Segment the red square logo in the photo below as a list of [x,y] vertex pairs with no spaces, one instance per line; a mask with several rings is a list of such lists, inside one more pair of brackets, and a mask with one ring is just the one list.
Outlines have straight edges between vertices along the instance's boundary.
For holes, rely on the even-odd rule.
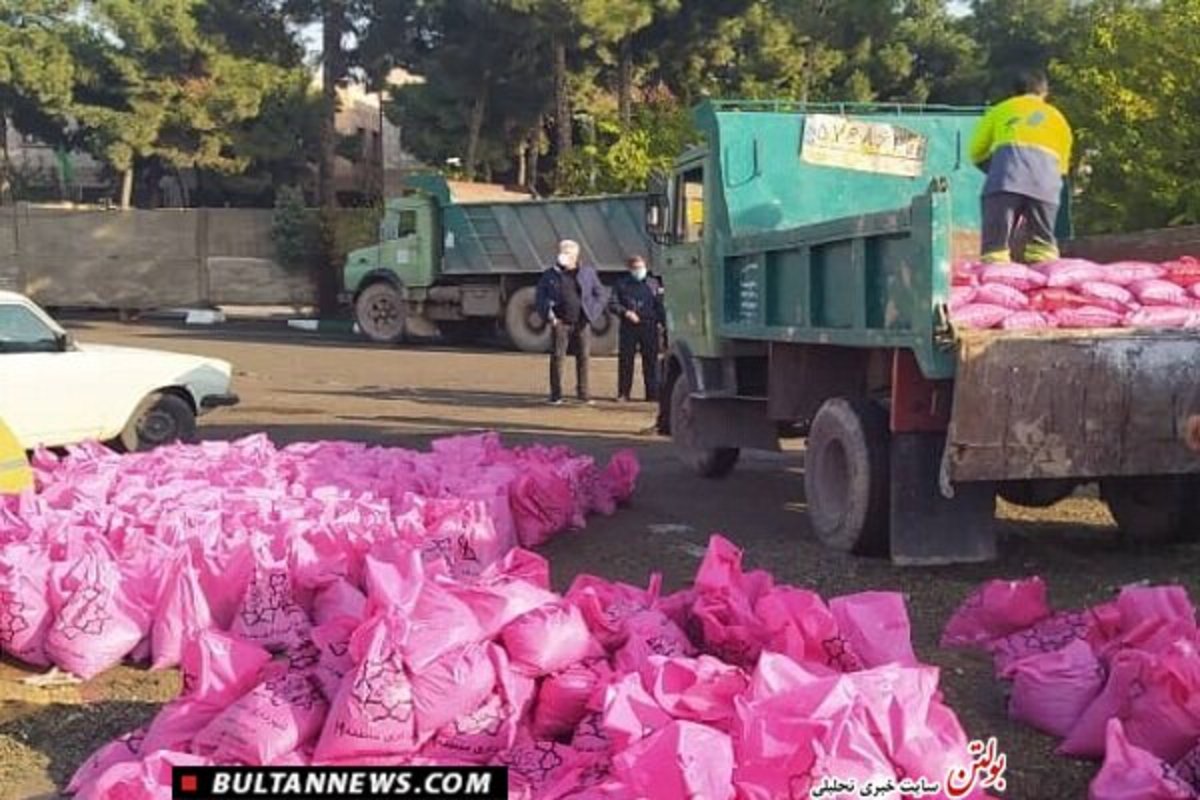
[[194,793],[198,792],[198,778],[194,775],[183,775],[180,780],[180,787],[182,792]]

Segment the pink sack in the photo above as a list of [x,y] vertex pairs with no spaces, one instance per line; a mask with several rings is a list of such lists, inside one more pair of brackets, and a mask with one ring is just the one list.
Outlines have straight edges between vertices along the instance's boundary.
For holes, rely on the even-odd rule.
[[498,755],[493,763],[509,768],[509,798],[542,798],[547,789],[577,774],[578,768],[592,761],[568,746],[553,742],[522,739],[513,748]]
[[949,307],[952,312],[956,312],[963,307],[970,304],[975,301],[977,295],[977,291],[974,287],[968,286],[960,286],[956,285],[951,288],[949,298]]
[[848,646],[858,655],[865,667],[869,668],[891,663],[916,667],[918,662],[911,645],[911,627],[903,596],[894,592],[864,592],[835,598],[830,601],[830,609]]
[[1145,663],[1140,678],[1143,691],[1132,695],[1128,700],[1127,713],[1122,717],[1126,734],[1131,742],[1172,763],[1182,758],[1200,739],[1200,654],[1191,639],[1181,639],[1172,647]]
[[1108,267],[1084,260],[1078,259],[1063,259],[1039,267],[1046,277],[1046,286],[1050,288],[1074,288],[1088,282],[1103,282],[1109,277],[1110,271]]
[[420,741],[427,741],[441,728],[480,706],[493,691],[496,677],[489,649],[495,646],[472,643],[450,651],[428,666],[412,672],[410,678],[417,736]]
[[1114,718],[1107,721],[1105,755],[1104,762],[1089,786],[1088,800],[1192,800],[1195,796],[1191,788],[1166,764],[1158,757],[1130,743],[1126,737],[1120,719]]
[[362,620],[366,613],[367,598],[360,590],[345,579],[339,578],[316,594],[313,607],[313,622],[317,625],[324,625],[339,617],[346,617],[356,620]]
[[1164,306],[1187,306],[1189,302],[1189,294],[1183,287],[1165,280],[1152,279],[1150,280],[1140,280],[1130,284],[1130,289],[1143,305]]
[[842,672],[862,669],[862,663],[847,640],[842,636],[837,620],[821,598],[814,592],[786,586],[776,587],[759,599],[754,611],[763,624],[766,650],[784,654],[799,662],[821,664]]
[[985,283],[976,290],[974,303],[993,305],[1013,310],[1022,310],[1029,307],[1030,301],[1024,292],[1003,283]]
[[25,544],[6,544],[0,559],[0,651],[28,665],[42,667],[51,664],[45,652],[45,639],[53,620],[47,592],[51,571],[47,554]]
[[1106,726],[1109,719],[1126,714],[1132,687],[1140,680],[1144,669],[1151,657],[1134,649],[1117,653],[1112,660],[1106,682],[1102,690],[1080,716],[1056,751],[1061,754],[1089,758],[1098,758],[1104,755],[1105,747]]
[[270,653],[257,645],[217,631],[205,630],[184,645],[181,655],[181,669],[182,685],[180,698],[202,702],[222,709],[242,696],[260,682],[263,670],[271,660]]
[[275,652],[283,651],[308,639],[311,623],[307,614],[297,601],[287,562],[272,563],[260,557],[256,562],[243,598],[230,630],[235,634]]
[[1010,717],[1057,737],[1065,737],[1085,710],[1100,692],[1104,684],[1104,670],[1087,643],[1077,639],[1058,651],[1031,656],[1014,664],[1011,670],[1013,681],[1009,705]]
[[1032,309],[1045,313],[1058,311],[1064,309],[1077,308],[1091,304],[1089,300],[1082,295],[1070,289],[1056,288],[1054,289],[1043,289],[1032,292],[1030,296]]
[[1090,304],[1116,311],[1125,311],[1136,302],[1136,298],[1130,291],[1118,285],[1099,281],[1090,281],[1082,283],[1079,287],[1079,293],[1088,300]]
[[940,643],[942,647],[958,647],[981,646],[1028,627],[1050,616],[1044,580],[1037,577],[1017,581],[995,580],[988,581],[974,591],[954,613],[944,629]]
[[575,500],[569,482],[551,469],[531,464],[516,480],[510,489],[510,501],[521,547],[531,548],[543,544],[555,534],[569,527],[575,513]]
[[1101,280],[1111,283],[1124,286],[1129,286],[1139,281],[1154,280],[1161,278],[1166,274],[1166,270],[1160,265],[1145,262],[1127,261],[1105,265],[1106,277]]
[[1123,587],[1116,600],[1122,630],[1129,631],[1146,621],[1158,619],[1171,621],[1178,620],[1195,630],[1197,621],[1196,610],[1185,587],[1176,585],[1141,586]]
[[315,760],[320,762],[378,756],[406,755],[418,749],[412,688],[403,658],[403,646],[406,623],[400,614],[385,614],[371,620],[355,633],[351,645],[358,666],[346,677],[328,715],[314,753]]
[[350,644],[353,633],[360,627],[360,623],[348,617],[337,617],[331,621],[312,629],[312,645],[317,652],[316,663],[312,668],[312,673],[327,700],[332,702],[336,699],[346,675],[354,669],[355,663],[350,652]]
[[502,631],[501,640],[510,658],[514,669],[535,676],[545,675],[563,670],[587,657],[592,650],[593,641],[578,608],[562,603],[541,607],[518,618]]
[[166,669],[178,665],[186,643],[196,638],[200,632],[213,628],[213,622],[207,601],[200,584],[198,571],[192,563],[190,554],[186,552],[179,556],[168,573],[152,624],[151,637],[154,669]]
[[625,584],[613,582],[586,574],[577,576],[565,594],[565,599],[580,609],[590,631],[605,648],[612,650],[621,647],[629,637],[627,621],[634,613],[651,609],[655,604],[661,583],[661,575],[655,572],[651,577],[649,587],[645,590]]
[[494,647],[490,649],[498,682],[493,692],[480,706],[443,727],[421,751],[423,756],[430,757],[442,763],[488,764],[503,751],[511,750],[517,739],[519,726],[531,702],[535,681],[512,671],[502,648]]
[[116,564],[105,551],[91,546],[63,575],[50,583],[49,597],[56,619],[46,636],[45,647],[46,653],[53,663],[86,681],[115,666],[137,646],[147,632],[148,620],[134,608],[126,595],[121,574]]
[[972,262],[959,262],[954,265],[952,269],[952,286],[974,286],[978,284],[978,272],[982,265]]
[[1016,311],[1003,320],[1001,324],[1001,329],[1010,331],[1023,330],[1041,330],[1056,327],[1056,321],[1051,317],[1041,312],[1035,311]]
[[1047,285],[1047,276],[1041,272],[1021,264],[989,264],[984,266],[979,271],[978,276],[982,284],[997,283],[1003,284],[1024,292],[1039,288]]
[[260,765],[276,760],[313,740],[319,732],[329,706],[310,675],[277,668],[274,675],[223,711],[197,735],[192,745],[194,752],[211,758],[218,763],[240,763]]
[[614,771],[620,780],[631,788],[638,797],[652,797],[658,800],[688,800],[699,797],[708,800],[730,800],[734,797],[733,784],[734,753],[730,736],[704,725],[683,721],[675,721],[621,752],[613,759]]
[[954,323],[963,327],[973,329],[990,329],[996,327],[1013,312],[1009,309],[1000,306],[977,303],[973,303],[963,306],[952,313],[951,318]]
[[618,504],[624,504],[632,498],[640,470],[640,466],[635,453],[631,450],[625,449],[615,453],[602,473],[599,480],[599,487]]
[[737,758],[734,774],[734,782],[738,797],[747,800],[773,800],[796,797],[808,798],[819,785],[819,779],[816,775],[817,759],[812,742],[825,739],[831,725],[827,722],[804,719],[794,715],[761,713],[754,705],[738,699],[738,720],[735,748]]
[[1195,792],[1200,792],[1200,744],[1198,744],[1181,759],[1171,766],[1175,773]]
[[1067,611],[1053,614],[1029,627],[989,643],[986,648],[992,655],[997,675],[1008,678],[1015,664],[1028,656],[1058,651],[1074,640],[1088,640],[1092,634],[1095,617],[1090,611]]
[[606,736],[611,742],[613,751],[618,753],[650,733],[663,727],[672,721],[671,717],[645,689],[638,674],[627,674],[612,684],[606,692],[601,724]]
[[512,551],[500,562],[489,567],[475,580],[450,586],[449,590],[467,606],[478,622],[482,638],[492,638],[515,619],[542,606],[558,602],[558,596],[549,590],[549,567],[545,559],[529,551],[517,549]]
[[1195,328],[1200,327],[1200,310],[1187,306],[1149,306],[1127,314],[1125,321],[1125,326],[1133,328]]
[[470,606],[452,592],[453,582],[444,583],[429,575],[424,581],[414,606],[406,621],[407,625],[404,648],[406,662],[415,671],[419,671],[456,647],[468,643],[484,641],[486,636]]
[[1110,328],[1119,327],[1123,321],[1123,317],[1120,313],[1092,305],[1075,308],[1065,308],[1053,313],[1057,327],[1064,328],[1084,329],[1091,328]]
[[67,793],[73,795],[94,784],[111,767],[117,764],[141,761],[141,747],[146,735],[146,728],[139,728],[110,741],[92,754],[74,773],[67,787]]
[[153,752],[143,761],[120,762],[113,765],[91,783],[84,786],[76,796],[76,800],[164,800],[171,797],[172,772],[174,767],[205,766],[211,763],[208,759],[183,753],[164,751]]
[[705,723],[722,730],[727,730],[733,718],[735,698],[744,693],[748,687],[748,679],[740,669],[708,656],[702,655],[695,659],[676,657],[652,656],[640,671],[643,685],[663,710],[676,719]]
[[543,682],[538,693],[532,721],[532,731],[536,739],[556,739],[570,734],[587,714],[589,703],[598,692],[602,693],[614,678],[613,672],[604,659],[592,659],[572,666],[563,671],[547,677]]
[[628,637],[625,643],[614,656],[614,665],[619,672],[635,672],[652,656],[687,656],[695,653],[695,649],[683,631],[664,614],[656,610],[648,610],[635,613],[626,622]]
[[1200,281],[1200,261],[1191,256],[1185,256],[1177,260],[1165,263],[1162,266],[1166,273],[1165,277],[1182,285],[1190,286]]

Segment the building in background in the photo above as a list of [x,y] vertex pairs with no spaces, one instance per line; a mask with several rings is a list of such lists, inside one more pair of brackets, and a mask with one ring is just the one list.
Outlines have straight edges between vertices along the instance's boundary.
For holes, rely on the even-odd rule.
[[111,178],[103,163],[84,152],[60,150],[7,124],[0,126],[0,143],[3,147],[3,158],[7,164],[6,177],[8,185],[3,193],[4,201],[13,196],[19,199],[87,203],[97,202],[111,193]]

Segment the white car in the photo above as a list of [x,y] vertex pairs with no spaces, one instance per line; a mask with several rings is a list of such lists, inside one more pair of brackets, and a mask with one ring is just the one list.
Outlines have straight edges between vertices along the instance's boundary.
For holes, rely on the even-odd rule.
[[231,365],[225,361],[175,353],[113,346],[80,344],[37,305],[22,295],[0,291],[0,416],[25,448],[61,446],[93,440],[114,444],[129,450],[143,450],[178,440],[194,438],[197,416],[217,407],[235,405],[239,398],[230,392]]

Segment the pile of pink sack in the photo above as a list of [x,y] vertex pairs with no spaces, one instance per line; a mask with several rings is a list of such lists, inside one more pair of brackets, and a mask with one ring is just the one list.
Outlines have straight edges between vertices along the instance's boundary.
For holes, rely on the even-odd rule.
[[[496,765],[509,767],[511,798],[706,800],[807,798],[824,776],[861,780],[927,776],[936,781],[972,765],[968,742],[954,713],[941,701],[936,668],[918,664],[911,649],[908,617],[901,595],[868,592],[826,602],[810,591],[776,584],[767,572],[742,570],[740,550],[714,536],[691,589],[662,597],[656,575],[645,589],[580,575],[563,596],[550,591],[547,562],[519,548],[477,574],[464,573],[400,540],[332,549],[319,572],[295,568],[270,571],[248,591],[232,630],[207,627],[187,639],[182,650],[183,690],[147,726],[107,744],[79,769],[70,786],[80,800],[168,798],[171,765]],[[279,597],[267,615],[262,593]],[[958,796],[985,797],[979,789]]]
[[1190,256],[1168,263],[1125,262],[1102,264],[1076,259],[1065,259],[1041,265],[964,263],[954,266],[950,303],[951,321],[960,327],[978,329],[1029,330],[1057,328],[1200,328],[1200,261]]
[[1013,718],[1063,740],[1057,751],[1066,756],[1105,759],[1089,790],[1091,800],[1152,800],[1200,797],[1200,638],[1195,609],[1185,589],[1179,586],[1133,586],[1124,588],[1114,600],[1080,611],[1052,611],[1046,601],[1046,587],[1039,577],[1025,580],[988,582],[971,595],[950,620],[943,634],[942,646],[979,648],[992,654],[997,675],[1010,682],[1009,714]]
[[119,455],[98,445],[75,448],[61,459],[46,451],[34,457],[37,492],[0,497],[0,651],[32,666],[56,666],[87,680],[128,658],[164,669],[179,664],[184,644],[199,630],[222,630],[272,649],[292,644],[297,634],[311,630],[324,604],[346,587],[337,579],[360,575],[365,555],[380,546],[410,546],[456,575],[479,575],[518,546],[532,547],[571,527],[582,527],[589,512],[610,513],[633,494],[639,465],[631,452],[618,453],[603,470],[590,458],[559,448],[504,448],[495,434],[439,440],[425,453],[333,441],[277,448],[265,437],[164,448],[145,454]]

